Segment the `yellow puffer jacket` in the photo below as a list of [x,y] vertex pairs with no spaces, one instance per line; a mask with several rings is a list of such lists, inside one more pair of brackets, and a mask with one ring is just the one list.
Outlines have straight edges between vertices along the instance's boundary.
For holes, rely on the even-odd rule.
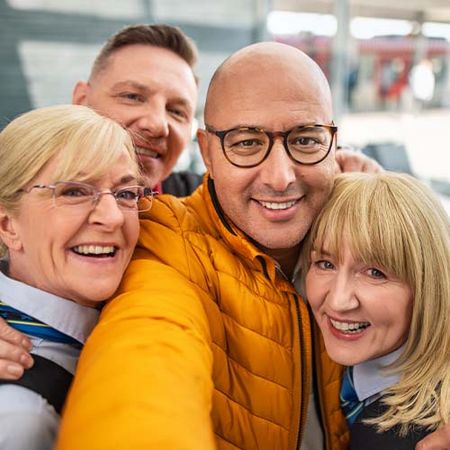
[[[139,246],[124,278],[119,295],[104,308],[100,321],[83,350],[74,384],[70,393],[63,418],[57,450],[156,449],[161,450],[202,449],[295,450],[302,436],[311,382],[312,347],[311,326],[307,307],[289,282],[279,273],[273,260],[256,248],[223,217],[215,199],[212,181],[204,183],[192,196],[182,200],[167,196],[155,200],[153,208],[142,220]],[[347,430],[340,412],[338,397],[340,369],[329,361],[321,346],[316,357],[321,413],[326,429],[327,448],[337,450],[346,448]]]

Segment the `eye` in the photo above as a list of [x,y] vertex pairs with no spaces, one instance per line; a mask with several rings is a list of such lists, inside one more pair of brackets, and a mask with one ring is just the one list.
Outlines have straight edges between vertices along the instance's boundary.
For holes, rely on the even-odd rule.
[[132,103],[142,103],[145,101],[145,97],[141,94],[134,92],[122,92],[117,96],[121,99],[127,102]]
[[380,270],[376,268],[368,268],[366,272],[371,278],[378,279],[385,279],[386,277],[385,273]]
[[87,187],[82,186],[70,185],[68,186],[60,186],[60,187],[57,193],[58,196],[69,197],[87,197],[92,195],[92,190]]
[[314,264],[315,266],[322,270],[331,270],[335,268],[334,264],[328,260],[318,260],[314,262]]
[[234,146],[246,148],[251,148],[257,146],[261,146],[262,144],[259,140],[255,139],[247,139],[245,140],[239,141],[233,144]]
[[129,201],[134,201],[138,200],[140,196],[138,191],[137,188],[124,188],[117,191],[116,191],[115,195],[116,199],[120,200]]
[[183,109],[174,107],[168,107],[167,109],[169,113],[179,119],[188,119],[188,117],[187,113]]
[[292,145],[307,146],[311,146],[317,144],[318,142],[317,140],[311,137],[299,137],[294,140],[293,139]]
[[326,146],[330,143],[331,135],[327,132],[321,128],[317,127],[305,127],[307,128],[300,127],[292,130],[288,137],[289,146],[294,149],[300,150],[309,149],[318,149],[322,146]]

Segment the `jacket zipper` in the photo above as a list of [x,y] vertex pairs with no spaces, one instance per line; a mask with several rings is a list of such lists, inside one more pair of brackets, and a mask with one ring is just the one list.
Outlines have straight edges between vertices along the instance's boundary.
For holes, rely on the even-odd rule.
[[297,313],[297,321],[299,333],[299,337],[300,345],[299,345],[301,361],[301,386],[302,392],[300,406],[300,412],[298,428],[298,432],[296,446],[296,450],[300,450],[300,445],[302,438],[302,421],[306,417],[307,411],[307,402],[308,400],[305,395],[306,391],[306,361],[305,352],[301,352],[301,345],[303,341],[304,343],[303,329],[301,325],[301,315],[300,308],[298,302],[298,296],[294,294],[293,295]]
[[328,431],[328,423],[325,421],[326,417],[324,410],[323,403],[324,405],[323,393],[320,388],[322,379],[322,367],[320,363],[320,355],[318,350],[319,344],[317,338],[317,331],[315,322],[313,321],[311,326],[312,330],[312,349],[313,353],[314,369],[317,375],[317,387],[315,391],[319,405],[319,409],[318,413],[319,417],[319,422],[322,428],[324,438],[325,450],[330,449],[330,439]]

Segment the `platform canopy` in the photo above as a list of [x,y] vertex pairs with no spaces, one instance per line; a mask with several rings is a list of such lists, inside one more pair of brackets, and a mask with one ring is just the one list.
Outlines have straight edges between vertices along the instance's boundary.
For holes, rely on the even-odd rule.
[[[450,0],[348,0],[350,5],[352,17],[356,16],[386,18],[410,20],[416,20],[420,22],[437,22],[450,23]],[[273,10],[282,10],[298,12],[333,14],[336,7],[334,2],[345,1],[347,0],[273,0],[271,5]]]

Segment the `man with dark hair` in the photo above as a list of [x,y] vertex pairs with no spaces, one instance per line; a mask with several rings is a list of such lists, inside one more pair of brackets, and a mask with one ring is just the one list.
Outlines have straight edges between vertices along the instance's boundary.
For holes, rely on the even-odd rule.
[[192,68],[193,68],[198,58],[198,52],[194,42],[177,27],[161,24],[155,24],[151,25],[136,25],[128,26],[118,32],[108,39],[97,56],[92,68],[92,74],[104,69],[107,64],[107,60],[109,56],[120,48],[131,45],[148,45],[170,50],[179,56]]
[[73,93],[73,103],[90,106],[100,113],[116,120],[128,129],[132,135],[140,162],[149,185],[157,186],[165,192],[177,195],[187,195],[201,182],[201,176],[186,173],[169,176],[183,149],[187,147],[191,137],[191,129],[197,101],[197,82],[193,67],[197,59],[197,50],[194,43],[178,28],[167,25],[133,25],[125,28],[110,38],[101,50],[95,61],[88,82],[81,81],[76,84]]

